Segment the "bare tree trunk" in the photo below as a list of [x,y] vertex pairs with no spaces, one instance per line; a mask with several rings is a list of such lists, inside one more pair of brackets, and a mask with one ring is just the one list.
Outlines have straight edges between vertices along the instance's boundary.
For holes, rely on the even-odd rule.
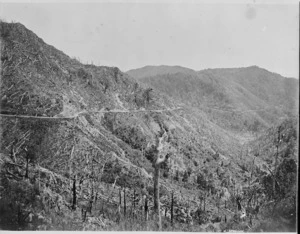
[[126,189],[124,186],[124,216],[126,216]]
[[92,180],[91,185],[91,191],[90,202],[89,200],[90,204],[89,202],[90,206],[90,214],[92,214],[92,210],[94,199],[94,183]]
[[159,177],[160,173],[159,166],[156,165],[155,167],[154,182],[154,211],[157,212],[159,208]]
[[235,193],[235,181],[233,181],[233,192],[234,198],[236,194]]
[[119,190],[119,205],[121,206],[122,201],[121,188]]
[[82,219],[84,223],[86,219],[87,210],[82,210]]
[[134,211],[136,207],[134,206],[136,205],[135,202],[136,195],[135,190],[134,188],[133,199],[133,203]]
[[253,164],[252,165],[250,177],[248,187],[250,187],[253,175],[253,170],[255,162],[255,157],[253,160]]
[[273,179],[273,198],[275,198],[276,192],[276,175],[277,169],[278,153],[278,144],[276,147],[276,152],[275,165]]
[[206,207],[206,193],[204,193],[204,206],[203,210],[205,211]]
[[96,205],[98,197],[98,190],[95,194],[95,205]]
[[145,204],[144,208],[145,218],[146,222],[148,219],[148,198],[146,195],[145,200]]
[[202,208],[203,198],[201,194],[200,199],[200,208],[202,211]]
[[274,177],[273,180],[273,198],[275,198],[276,192],[276,175],[277,171],[278,155],[279,157],[278,151],[280,140],[280,128],[278,128],[278,137],[276,147],[276,152],[275,165],[273,177]]
[[94,197],[92,196],[89,201],[89,211],[91,215],[92,213],[92,209],[93,205]]
[[159,231],[161,231],[161,220],[160,207],[159,190],[159,183],[160,169],[160,165],[155,165],[154,185],[154,212],[156,216],[158,227]]
[[26,167],[25,178],[28,178],[28,168],[29,160],[27,156],[26,159]]
[[104,208],[105,202],[103,198],[101,209],[101,213],[104,214]]
[[38,164],[38,169],[39,167],[38,172],[38,186],[40,192],[40,163],[39,165],[40,161],[40,155],[39,153]]
[[74,149],[75,146],[73,145],[69,159],[69,164],[68,162],[69,168],[69,173],[70,177],[72,173],[72,166],[70,165],[72,165],[71,161],[73,157]]
[[172,191],[171,198],[171,224],[173,227],[173,214],[174,200],[174,191]]
[[76,177],[74,174],[73,183],[73,189],[72,187],[73,196],[72,209],[75,210],[76,210]]
[[240,201],[240,199],[236,199],[238,211],[240,211],[242,208]]

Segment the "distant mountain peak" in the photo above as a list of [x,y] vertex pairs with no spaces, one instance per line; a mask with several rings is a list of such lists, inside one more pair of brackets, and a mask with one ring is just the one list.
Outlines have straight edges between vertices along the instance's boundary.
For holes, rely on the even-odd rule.
[[192,69],[184,67],[177,65],[172,66],[168,65],[157,65],[159,66],[150,65],[148,66],[145,66],[141,68],[135,69],[130,70],[126,72],[128,74],[133,77],[137,79],[140,78],[155,76],[159,75],[168,74],[185,73],[193,73],[197,72]]
[[[233,114],[239,113],[239,118],[235,120],[232,116],[227,126],[238,125],[235,129],[252,128],[252,123],[256,118],[262,126],[268,127],[280,116],[286,115],[296,108],[297,102],[294,98],[297,92],[298,80],[294,79],[286,79],[280,75],[269,71],[256,65],[247,67],[233,68],[225,68],[205,69],[197,72],[191,69],[184,68],[179,66],[150,66],[128,72],[128,74],[146,84],[151,86],[160,91],[181,102],[203,110],[203,106],[212,106],[218,109],[225,110]],[[221,112],[214,112],[214,119],[217,114],[222,118],[228,118]],[[210,115],[209,108],[204,110]],[[225,122],[224,120],[219,122]]]

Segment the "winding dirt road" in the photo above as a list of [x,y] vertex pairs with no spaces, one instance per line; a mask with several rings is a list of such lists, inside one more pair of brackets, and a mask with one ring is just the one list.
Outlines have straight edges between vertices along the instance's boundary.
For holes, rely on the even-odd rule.
[[63,120],[74,119],[78,117],[78,116],[82,114],[95,113],[130,113],[149,112],[155,112],[160,113],[170,111],[180,110],[184,108],[178,107],[176,108],[165,109],[159,110],[148,110],[144,109],[140,110],[117,110],[119,109],[111,110],[107,110],[93,111],[91,112],[87,111],[83,111],[78,113],[73,116],[66,117],[62,116],[63,117],[57,116],[58,117],[40,116],[35,116],[19,115],[1,114],[0,115],[1,116],[5,117],[20,118],[40,119],[59,119]]

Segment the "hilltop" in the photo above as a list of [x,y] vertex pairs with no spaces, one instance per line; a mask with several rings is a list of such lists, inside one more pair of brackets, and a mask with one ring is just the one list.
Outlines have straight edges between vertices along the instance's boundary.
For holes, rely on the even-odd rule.
[[151,77],[164,74],[174,74],[182,72],[183,73],[194,73],[195,71],[191,69],[179,66],[171,66],[161,65],[159,66],[147,66],[140,68],[134,69],[127,71],[128,74],[136,79],[139,79],[147,77]]

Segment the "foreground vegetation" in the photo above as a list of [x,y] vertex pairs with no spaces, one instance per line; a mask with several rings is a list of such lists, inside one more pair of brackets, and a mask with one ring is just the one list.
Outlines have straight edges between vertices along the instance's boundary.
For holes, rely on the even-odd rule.
[[[182,194],[185,199],[176,194],[176,189],[169,191],[161,187],[162,217],[162,231],[225,231],[234,230],[255,232],[260,231],[295,231],[296,219],[296,180],[297,176],[296,145],[296,133],[294,121],[286,121],[276,128],[272,128],[259,138],[251,143],[252,151],[256,153],[255,160],[252,165],[246,161],[240,165],[243,172],[246,185],[241,186],[233,180],[223,181],[225,187],[217,187],[208,182],[208,178],[202,177],[197,178],[197,189],[190,193]],[[39,166],[34,156],[17,155],[18,161],[13,161],[12,155],[1,154],[1,187],[0,210],[1,215],[0,224],[3,229],[14,230],[99,230],[118,231],[122,230],[137,231],[149,231],[158,230],[157,221],[153,212],[153,184],[151,183],[141,191],[138,187],[131,186],[127,187],[123,182],[108,179],[118,175],[118,171],[112,171],[111,164],[104,165],[102,177],[107,179],[100,181],[96,180],[93,187],[88,187],[92,184],[83,184],[83,192],[76,190],[77,199],[74,203],[74,193],[72,179],[59,175]],[[274,162],[269,162],[273,167],[268,168],[268,163],[261,155],[270,144],[274,144]],[[174,186],[186,187],[188,183],[183,178],[177,182],[175,174]],[[246,218],[241,218],[239,205],[246,209]],[[278,135],[278,129],[281,129],[281,140],[277,152]],[[193,194],[198,194],[198,203],[192,204]],[[273,190],[273,182],[275,178],[275,190]],[[91,206],[85,204],[92,200]],[[260,143],[265,142],[266,148]],[[277,159],[277,166],[273,165]],[[260,147],[256,148],[258,141]],[[185,202],[189,200],[189,204]]]

